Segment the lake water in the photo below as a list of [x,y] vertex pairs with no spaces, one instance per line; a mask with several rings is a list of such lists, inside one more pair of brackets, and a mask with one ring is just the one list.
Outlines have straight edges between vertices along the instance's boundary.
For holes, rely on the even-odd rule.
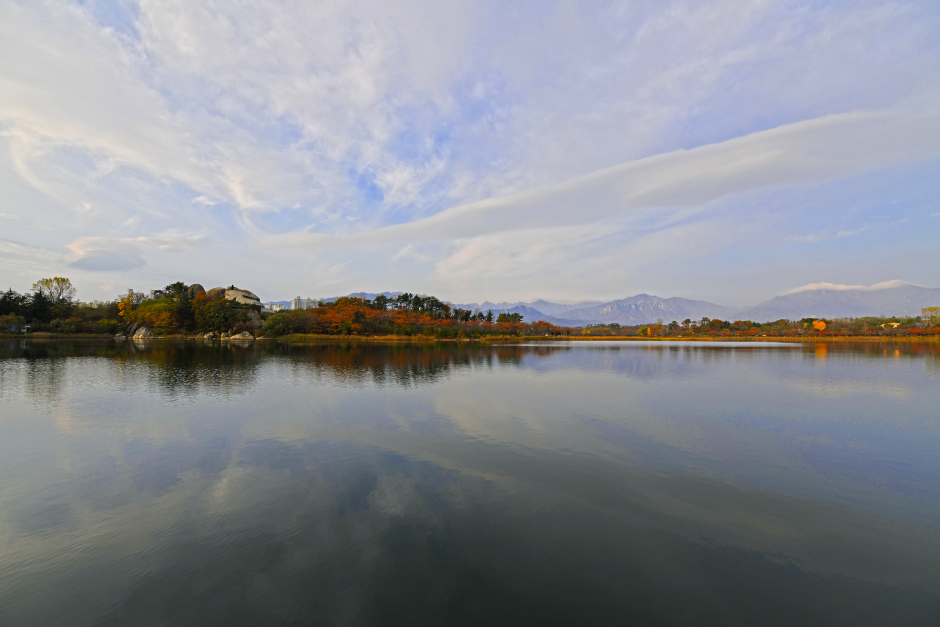
[[0,625],[167,625],[938,625],[940,619],[940,344],[587,343],[485,346],[462,344],[254,344],[0,341]]

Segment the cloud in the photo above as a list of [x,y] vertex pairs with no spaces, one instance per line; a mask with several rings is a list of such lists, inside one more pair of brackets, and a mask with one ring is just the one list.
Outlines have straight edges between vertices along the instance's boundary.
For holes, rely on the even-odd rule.
[[12,240],[0,238],[0,267],[5,278],[11,278],[15,275],[30,278],[30,282],[36,281],[37,274],[45,273],[49,267],[54,267],[58,254],[51,250],[43,247]]
[[139,225],[141,221],[141,217],[138,215],[134,215],[129,218],[123,223],[117,227],[118,230],[125,229],[131,229]]
[[142,255],[141,245],[168,253],[179,253],[204,244],[199,240],[206,234],[202,232],[184,232],[177,230],[170,230],[158,237],[115,238],[97,237],[81,237],[66,246],[71,251],[61,259],[70,267],[97,272],[105,272],[124,271],[142,268],[147,264]]
[[789,236],[785,238],[787,242],[791,242],[800,243],[798,242],[814,243],[855,236],[860,234],[872,228],[871,226],[866,226],[858,229],[840,231],[833,233],[829,231],[821,231],[800,236]]
[[832,116],[789,125],[716,144],[659,155],[615,166],[557,185],[456,207],[420,220],[361,233],[332,237],[315,234],[293,234],[271,238],[281,242],[327,246],[460,239],[523,229],[576,226],[604,220],[629,211],[702,206],[723,197],[769,187],[798,184],[847,175],[893,163],[916,161],[940,154],[940,115],[908,117],[891,114],[856,113]]
[[202,240],[206,235],[205,231],[186,232],[179,229],[171,229],[155,237],[148,237],[142,236],[134,238],[127,238],[120,240],[124,242],[130,242],[152,247],[164,252],[179,252],[206,245]]
[[[797,237],[827,239],[831,244],[801,250],[802,260],[825,253],[844,259],[859,225],[882,224],[874,206],[921,206],[937,197],[930,164],[937,157],[940,59],[940,11],[928,3],[855,3],[836,6],[721,0],[704,3],[540,3],[514,7],[490,0],[312,3],[299,0],[188,4],[172,0],[130,0],[119,4],[126,17],[106,24],[93,2],[0,3],[0,212],[18,217],[16,238],[57,252],[49,269],[63,258],[90,267],[127,267],[126,284],[166,282],[191,271],[281,291],[287,295],[398,286],[414,291],[480,289],[511,298],[518,290],[576,298],[598,295],[605,282],[618,292],[639,276],[696,286],[716,275],[722,259]],[[793,279],[791,259],[750,258],[740,272],[789,285],[815,279],[809,272]],[[930,267],[918,262],[931,245],[905,246],[912,233],[898,229],[891,237],[898,257],[889,268],[919,267],[912,279],[931,283]],[[698,260],[693,267],[664,269],[673,259]],[[838,276],[847,284],[872,274],[859,271]]]
[[[326,229],[342,229],[345,212],[371,200],[366,221],[402,220],[390,207],[412,207],[404,218],[428,214],[450,205],[517,192],[683,146],[713,143],[751,131],[845,110],[828,106],[822,93],[855,109],[885,109],[887,93],[899,98],[923,88],[932,55],[911,53],[889,61],[855,43],[891,35],[896,51],[931,45],[933,14],[914,7],[858,7],[833,16],[826,11],[722,0],[695,8],[671,2],[659,7],[578,6],[552,3],[533,12],[508,13],[496,2],[457,2],[446,9],[425,1],[312,4],[299,1],[188,5],[171,0],[142,0],[133,3],[134,29],[103,28],[81,5],[57,2],[4,5],[0,29],[1,118],[12,124],[20,174],[47,190],[51,182],[35,170],[52,146],[69,145],[85,151],[101,174],[127,166],[183,182],[195,191],[196,204],[229,202],[246,212],[274,212],[299,203],[321,217]],[[780,64],[795,111],[771,121],[759,104],[782,96],[773,72],[760,71],[767,63]],[[706,115],[701,124],[683,126],[686,137],[675,134],[676,123]],[[724,122],[729,107],[756,123]]]
[[95,272],[119,272],[143,268],[146,264],[139,248],[129,242],[101,237],[84,237],[73,242],[67,246],[71,252],[63,257],[63,262],[70,267]]
[[874,284],[869,286],[861,285],[849,285],[828,283],[824,282],[809,284],[792,290],[786,293],[790,294],[805,291],[831,290],[838,291],[860,290],[869,291],[873,291],[908,286],[913,286],[924,287],[913,283],[900,280],[891,280]]

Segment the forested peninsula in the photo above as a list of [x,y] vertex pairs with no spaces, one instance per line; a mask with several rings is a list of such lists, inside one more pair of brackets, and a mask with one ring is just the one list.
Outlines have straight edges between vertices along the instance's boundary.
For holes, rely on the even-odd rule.
[[405,293],[391,299],[381,295],[373,299],[345,297],[330,301],[317,301],[313,307],[276,313],[266,312],[253,293],[235,287],[206,289],[200,285],[177,282],[151,293],[151,297],[130,293],[110,302],[83,303],[75,299],[76,291],[67,278],[38,280],[31,294],[19,294],[10,289],[0,297],[0,330],[58,334],[105,334],[141,338],[152,337],[204,337],[277,338],[293,335],[421,336],[447,338],[494,336],[556,336],[570,334],[573,330],[543,322],[526,322],[520,314],[494,314],[454,308],[435,297]]

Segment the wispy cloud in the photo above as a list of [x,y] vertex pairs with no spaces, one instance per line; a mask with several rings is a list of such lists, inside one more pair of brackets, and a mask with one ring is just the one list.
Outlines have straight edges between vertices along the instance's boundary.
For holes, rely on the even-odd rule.
[[916,284],[900,280],[891,280],[874,284],[869,286],[861,285],[849,285],[829,283],[816,283],[810,284],[791,290],[786,293],[795,293],[805,291],[814,291],[825,290],[844,291],[855,290],[874,291],[906,286],[912,286],[923,287]]
[[[940,115],[909,118],[884,114],[846,114],[797,123],[712,145],[660,155],[608,168],[567,182],[517,194],[459,206],[410,223],[335,237],[300,233],[271,237],[272,241],[302,245],[341,246],[384,242],[463,239],[514,230],[585,225],[639,209],[674,209],[704,205],[722,197],[780,185],[791,185],[850,174],[894,163],[923,159],[940,153]],[[853,231],[841,231],[831,236],[836,238],[854,235],[869,227]]]
[[[827,241],[826,246],[803,247],[802,256],[827,253],[841,260],[845,283],[857,283],[866,271],[844,259],[857,234],[880,225],[878,210],[908,193],[911,207],[929,206],[938,192],[924,164],[936,163],[939,141],[940,8],[927,3],[853,3],[836,6],[723,0],[642,4],[549,2],[513,7],[491,0],[313,3],[297,0],[190,4],[169,0],[127,0],[125,19],[104,23],[90,4],[51,0],[40,3],[0,2],[0,218],[16,226],[16,241],[56,252],[43,263],[100,289],[100,271],[164,283],[179,273],[202,273],[292,293],[295,285],[310,285],[310,291],[367,289],[363,282],[408,282],[407,289],[493,289],[480,297],[513,297],[513,290],[575,298],[595,295],[604,283],[628,289],[642,279],[696,287],[738,256],[794,241]],[[920,281],[940,280],[921,260],[931,249],[926,245],[869,252],[869,259],[905,276],[904,265],[918,268]],[[769,257],[744,264],[753,276],[794,283],[790,261]],[[681,258],[692,267],[664,269]],[[898,227],[894,243],[913,232]],[[913,234],[929,238],[929,225]]]

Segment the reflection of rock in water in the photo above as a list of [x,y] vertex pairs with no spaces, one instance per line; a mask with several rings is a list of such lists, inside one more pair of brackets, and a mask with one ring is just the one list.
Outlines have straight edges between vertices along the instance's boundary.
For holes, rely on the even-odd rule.
[[142,326],[136,330],[133,336],[133,340],[142,340],[153,339],[154,335],[150,329],[145,326]]

